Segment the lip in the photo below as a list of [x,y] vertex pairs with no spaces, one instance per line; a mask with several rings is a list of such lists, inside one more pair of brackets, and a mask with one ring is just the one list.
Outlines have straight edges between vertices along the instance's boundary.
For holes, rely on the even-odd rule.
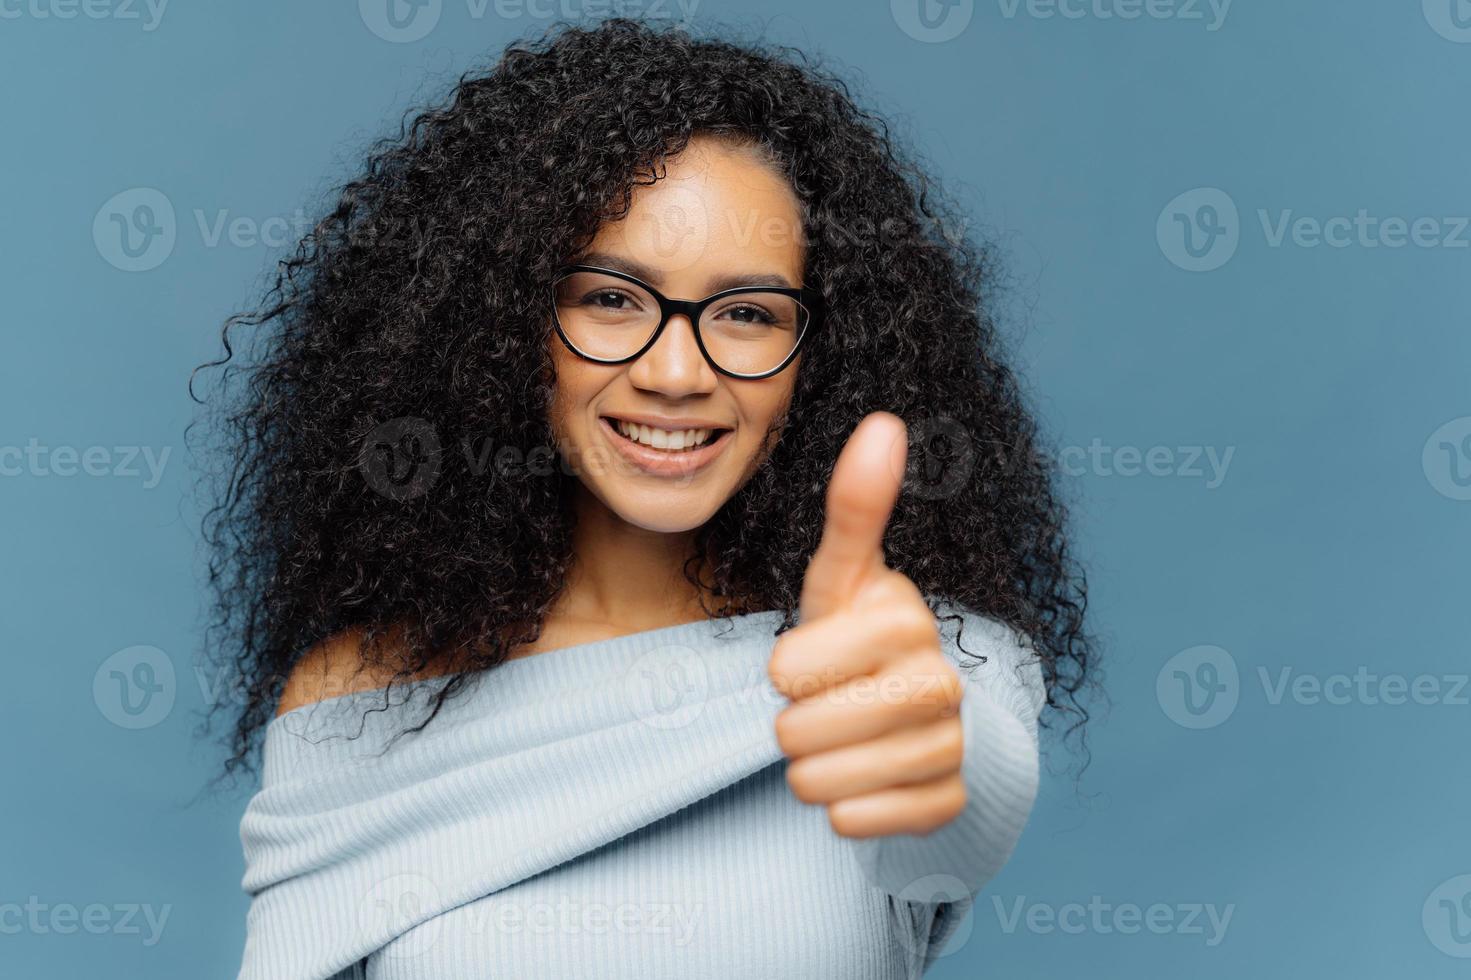
[[658,417],[658,416],[609,412],[603,414],[609,417],[657,428],[673,431],[704,428],[719,429],[717,428],[730,429],[734,426],[716,421],[694,417]]
[[[723,453],[731,438],[732,431],[729,427],[716,438],[693,450],[685,450],[673,453],[644,446],[625,437],[614,428],[606,417],[599,416],[598,423],[605,436],[624,459],[650,475],[665,477],[681,477],[690,475],[706,466]],[[677,428],[722,428],[717,425],[681,425]],[[641,421],[641,417],[619,416],[630,421]]]

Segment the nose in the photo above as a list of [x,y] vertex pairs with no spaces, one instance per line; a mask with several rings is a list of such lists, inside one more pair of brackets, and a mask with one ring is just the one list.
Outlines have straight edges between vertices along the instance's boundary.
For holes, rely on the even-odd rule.
[[698,394],[707,394],[716,389],[719,379],[700,351],[690,319],[681,313],[671,317],[655,344],[631,364],[629,378],[634,387],[664,395],[672,399]]

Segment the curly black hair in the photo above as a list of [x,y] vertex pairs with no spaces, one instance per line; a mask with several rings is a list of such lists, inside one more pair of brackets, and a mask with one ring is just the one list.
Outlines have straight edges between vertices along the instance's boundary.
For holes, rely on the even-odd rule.
[[[790,179],[806,222],[807,280],[821,290],[830,327],[808,339],[781,439],[757,471],[696,534],[696,550],[711,562],[690,580],[731,601],[705,611],[784,610],[778,633],[795,625],[803,572],[819,541],[827,480],[846,436],[869,411],[890,410],[910,425],[912,470],[886,530],[885,557],[928,597],[943,597],[1003,622],[1028,639],[1040,658],[1051,708],[1083,724],[1096,646],[1083,627],[1087,585],[1067,547],[1064,506],[989,308],[996,271],[991,249],[973,243],[922,168],[900,153],[885,121],[858,106],[848,85],[798,49],[710,38],[618,17],[589,25],[556,24],[539,38],[512,44],[489,70],[461,75],[447,104],[406,117],[398,136],[374,143],[362,173],[342,187],[333,207],[281,263],[260,306],[224,323],[222,355],[194,372],[220,368],[208,443],[221,462],[205,479],[212,495],[203,524],[213,602],[205,643],[230,671],[238,695],[225,772],[255,769],[259,739],[294,663],[317,642],[351,628],[362,636],[364,660],[406,680],[426,669],[436,651],[454,650],[462,667],[437,694],[419,730],[473,673],[497,666],[514,645],[534,639],[570,565],[572,519],[566,467],[480,464],[470,446],[551,447],[550,277],[590,242],[601,223],[627,213],[633,187],[659,179],[663,164],[699,134],[755,145]],[[433,482],[398,483],[363,451],[386,440],[423,454]],[[237,332],[251,326],[249,354]]]

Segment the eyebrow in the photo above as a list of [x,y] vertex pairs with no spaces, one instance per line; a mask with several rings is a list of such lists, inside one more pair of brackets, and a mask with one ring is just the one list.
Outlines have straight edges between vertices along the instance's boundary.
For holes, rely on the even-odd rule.
[[[662,272],[633,260],[602,252],[591,252],[578,259],[575,264],[598,266],[627,274],[661,288],[664,282]],[[783,288],[795,288],[788,278],[778,273],[744,273],[722,274],[707,283],[707,295],[742,286],[773,286]]]

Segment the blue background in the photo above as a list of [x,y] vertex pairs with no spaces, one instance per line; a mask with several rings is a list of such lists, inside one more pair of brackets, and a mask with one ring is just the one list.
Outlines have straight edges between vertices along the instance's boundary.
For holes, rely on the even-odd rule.
[[[1465,96],[1471,84],[1471,46],[1432,28],[1437,1],[1236,0],[1226,16],[1103,18],[1128,0],[1073,2],[1076,19],[992,0],[951,10],[970,21],[950,40],[926,40],[903,3],[766,3],[707,0],[695,9],[695,28],[727,25],[824,54],[925,158],[1003,252],[1014,283],[1002,309],[1023,371],[1068,473],[1112,706],[1091,725],[1092,766],[1076,781],[1061,748],[1017,854],[980,900],[967,938],[932,976],[1464,977],[1471,966],[1471,899],[1456,920],[1447,912],[1471,882],[1471,707],[1450,696],[1468,669],[1467,549],[1471,411],[1471,234],[1448,219],[1471,214]],[[1,22],[0,277],[0,447],[105,447],[92,475],[0,457],[0,611],[6,655],[0,694],[0,902],[169,909],[162,935],[21,928],[0,914],[0,976],[233,977],[244,936],[238,822],[247,791],[195,799],[221,754],[193,737],[198,711],[220,693],[199,655],[202,592],[184,430],[195,410],[184,389],[190,368],[217,353],[219,322],[254,299],[280,248],[208,237],[221,212],[257,223],[315,209],[408,106],[444,95],[454,77],[550,21],[524,9],[447,0],[427,37],[400,43],[375,34],[355,3],[170,4],[152,31],[145,6],[62,20],[47,0],[5,0]],[[1260,218],[1354,216],[1433,218],[1460,247],[1274,244]],[[92,225],[111,197],[135,188],[157,188],[175,209],[175,246],[154,269],[133,272]],[[139,644],[156,648],[175,671],[166,715],[143,728],[125,728],[100,670],[111,655]],[[1357,672],[1439,679],[1435,704],[1327,703],[1272,691],[1283,669],[1321,681]],[[1016,904],[1066,916],[1069,903],[1169,907],[1175,927],[1123,933],[1109,916],[1009,927]],[[1202,271],[1188,271],[1179,221],[1209,226],[1195,188],[1219,188],[1239,212]],[[1192,903],[1232,912],[1223,936],[1177,928]],[[1175,676],[1202,679],[1199,646],[1218,646],[1216,703]],[[1191,474],[1191,446],[1233,453],[1222,478]],[[170,450],[158,484],[114,446]],[[1159,447],[1155,474],[1127,475],[1129,452]]]

